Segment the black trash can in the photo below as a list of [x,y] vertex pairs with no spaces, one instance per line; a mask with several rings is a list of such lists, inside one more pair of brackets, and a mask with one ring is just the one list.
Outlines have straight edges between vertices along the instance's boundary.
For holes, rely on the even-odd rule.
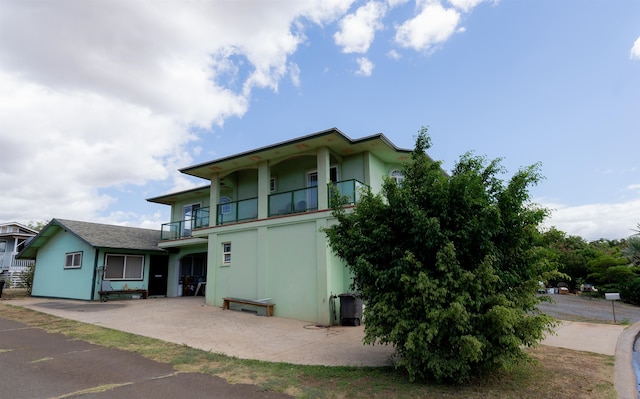
[[2,293],[5,283],[5,281],[4,280],[0,280],[0,298],[2,297]]
[[342,326],[359,326],[361,323],[363,310],[362,301],[355,293],[344,293],[339,295],[340,299],[340,318]]

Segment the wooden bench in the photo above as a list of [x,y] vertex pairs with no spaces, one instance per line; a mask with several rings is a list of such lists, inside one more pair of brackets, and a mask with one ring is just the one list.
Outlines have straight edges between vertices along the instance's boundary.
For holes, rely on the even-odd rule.
[[225,297],[223,300],[223,310],[228,310],[230,303],[234,303],[243,304],[260,307],[264,307],[266,310],[266,317],[273,316],[275,304],[259,301]]
[[106,302],[108,301],[110,295],[124,295],[128,294],[133,295],[141,295],[142,299],[147,299],[148,295],[148,291],[145,289],[130,289],[126,290],[117,290],[99,291],[101,301]]

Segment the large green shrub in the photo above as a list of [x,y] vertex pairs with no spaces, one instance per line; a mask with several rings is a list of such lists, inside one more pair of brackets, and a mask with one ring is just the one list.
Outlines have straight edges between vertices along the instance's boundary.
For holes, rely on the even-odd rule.
[[462,156],[449,177],[425,153],[431,142],[423,128],[417,138],[411,161],[404,168],[404,181],[399,185],[389,179],[385,181],[380,196],[367,192],[353,210],[344,209],[335,203],[334,214],[339,222],[326,230],[332,249],[345,260],[354,276],[354,286],[367,304],[365,312],[365,343],[393,344],[399,356],[398,367],[405,368],[411,379],[434,378],[438,381],[462,383],[477,375],[487,373],[512,363],[524,357],[523,347],[535,344],[553,324],[552,319],[535,311],[539,299],[535,294],[540,276],[552,268],[535,245],[539,237],[538,226],[547,212],[529,204],[528,187],[541,179],[537,166],[525,168],[514,175],[506,185],[497,176],[503,172],[498,160],[490,162],[470,154]]

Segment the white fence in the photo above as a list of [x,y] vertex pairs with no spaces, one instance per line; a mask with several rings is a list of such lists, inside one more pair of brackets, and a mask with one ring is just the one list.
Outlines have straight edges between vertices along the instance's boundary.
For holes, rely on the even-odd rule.
[[34,264],[34,260],[23,260],[13,259],[13,261],[9,268],[4,270],[3,276],[4,276],[6,283],[6,288],[18,288],[25,287],[25,284],[23,280],[23,274],[30,266]]

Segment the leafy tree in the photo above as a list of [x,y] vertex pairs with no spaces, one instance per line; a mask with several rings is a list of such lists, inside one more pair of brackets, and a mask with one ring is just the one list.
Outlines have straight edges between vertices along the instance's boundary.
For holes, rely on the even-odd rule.
[[637,305],[640,305],[640,277],[636,277],[633,279],[628,281],[621,285],[620,290],[620,294],[622,299],[626,302]]
[[629,262],[619,251],[610,251],[610,253],[601,253],[596,257],[589,261],[587,265],[589,271],[588,280],[600,287],[599,290],[602,295],[608,290],[617,290],[617,286],[628,281],[628,279],[635,276],[632,268],[628,267]]
[[32,229],[37,231],[41,231],[49,222],[50,221],[41,221],[33,222],[35,221],[30,221],[27,226],[28,227]]
[[623,253],[628,259],[631,263],[637,266],[640,266],[640,234],[636,234],[628,239],[626,242],[626,248],[624,248]]
[[539,245],[547,249],[548,252],[547,257],[555,262],[554,263],[563,274],[560,278],[549,279],[549,284],[554,285],[561,281],[568,282],[574,287],[579,279],[586,279],[588,275],[588,270],[586,265],[588,260],[585,255],[585,251],[588,247],[586,241],[580,237],[576,236],[569,236],[564,232],[553,227],[542,233]]
[[431,161],[425,152],[431,145],[425,127],[417,137],[411,161],[403,168],[404,178],[400,186],[390,179],[385,180],[381,193],[375,195],[368,189],[354,209],[347,210],[334,198],[334,214],[338,223],[325,230],[334,253],[345,260],[354,277],[353,285],[366,303],[365,343],[393,344],[399,357],[397,366],[406,370],[411,380],[435,377],[436,381],[462,383],[474,376],[484,374],[509,365],[525,357],[522,347],[534,345],[554,325],[551,317],[538,313],[536,306],[541,299],[534,294],[542,274],[551,271],[552,267],[535,243],[539,240],[538,226],[547,214],[546,210],[530,205],[528,188],[542,178],[536,165],[522,169],[505,185],[497,176],[504,172],[498,160],[491,161],[466,153],[456,164],[450,176],[442,172],[440,163]]

